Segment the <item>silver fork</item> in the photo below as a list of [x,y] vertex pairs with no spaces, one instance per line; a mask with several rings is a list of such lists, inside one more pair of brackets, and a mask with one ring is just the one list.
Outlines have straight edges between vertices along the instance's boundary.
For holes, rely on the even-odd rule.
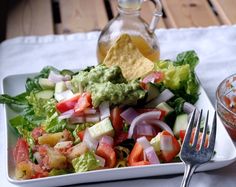
[[216,112],[214,113],[213,122],[209,138],[209,142],[207,148],[205,145],[207,131],[209,112],[208,110],[206,118],[205,120],[201,143],[199,148],[197,148],[197,145],[199,136],[200,126],[202,115],[202,109],[197,119],[197,121],[194,138],[192,144],[192,146],[190,142],[192,131],[194,125],[196,109],[192,112],[192,113],[185,136],[181,149],[180,154],[180,158],[185,164],[185,171],[183,179],[181,185],[181,187],[185,187],[189,186],[190,180],[196,168],[200,165],[207,162],[212,158],[214,151],[215,142],[216,134],[216,123],[217,125],[216,116]]

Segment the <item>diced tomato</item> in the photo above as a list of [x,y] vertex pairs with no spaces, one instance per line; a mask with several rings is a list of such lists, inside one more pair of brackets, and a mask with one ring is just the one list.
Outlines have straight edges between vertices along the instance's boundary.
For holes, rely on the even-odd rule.
[[48,172],[43,170],[39,165],[33,164],[33,168],[34,174],[31,178],[33,179],[34,178],[39,178],[46,177],[50,174]]
[[96,151],[96,153],[97,155],[103,157],[105,160],[105,167],[110,168],[111,168],[115,167],[116,163],[116,154],[114,150],[110,145],[103,143],[101,145],[100,143]]
[[141,81],[145,83],[152,82],[157,83],[161,82],[164,78],[164,73],[160,71],[155,71],[157,72],[154,72],[145,77],[145,78]]
[[121,116],[119,115],[123,112],[122,111],[119,107],[116,107],[112,109],[111,114],[111,120],[113,127],[114,128],[116,133],[117,133],[123,130],[123,120]]
[[72,134],[69,130],[65,129],[63,131],[63,140],[68,141],[74,141],[74,138]]
[[146,83],[142,82],[140,82],[140,87],[145,90],[147,89],[147,87]]
[[130,166],[134,166],[149,165],[150,163],[148,161],[144,160],[143,155],[143,149],[141,145],[137,142],[136,142],[128,158],[128,165]]
[[[202,136],[202,132],[199,132],[199,134],[196,148],[199,149],[201,144]],[[180,140],[183,142],[185,135],[186,130],[185,132],[185,130],[181,130],[180,133],[179,137],[180,135]],[[195,129],[195,127],[192,131],[192,133],[190,139],[190,144],[192,144],[194,139]],[[207,147],[208,145],[208,141],[209,137],[207,133],[204,145],[204,147]]]
[[23,161],[28,161],[29,159],[29,148],[28,144],[26,140],[22,138],[19,138],[17,141],[16,145],[13,151],[13,154],[14,160],[16,164],[19,163]]
[[166,112],[163,110],[162,110],[155,108],[136,108],[138,109],[134,109],[140,114],[152,111],[157,111],[161,112],[160,119],[161,120],[163,120],[166,115]]
[[91,94],[87,92],[86,92],[82,94],[79,98],[74,108],[75,112],[75,113],[80,114],[87,108],[93,105],[92,104]]
[[32,136],[35,141],[39,140],[38,139],[38,137],[42,136],[45,132],[45,130],[41,127],[36,127],[36,129],[35,127],[31,133]]
[[162,130],[161,135],[165,135],[173,137],[172,138],[172,146],[173,146],[172,150],[168,151],[163,151],[162,149],[161,154],[161,159],[162,157],[163,161],[168,162],[172,161],[175,156],[179,153],[180,149],[180,145],[176,138],[168,132],[167,131],[163,131]]
[[123,131],[119,131],[121,132],[116,133],[114,140],[114,144],[117,145],[121,143],[127,139],[128,137],[128,133]]
[[183,142],[185,135],[186,130],[180,130],[179,135],[180,141]]
[[75,94],[72,98],[65,100],[62,101],[56,104],[56,106],[57,110],[61,113],[63,113],[74,108],[77,103],[79,98],[80,98],[80,94]]
[[83,139],[85,131],[84,130],[82,131],[77,132],[77,134],[82,142],[83,140]]
[[148,135],[138,134],[135,136],[134,134],[133,138],[136,140],[141,137],[143,137],[143,136],[147,138],[148,141],[152,141],[150,140],[156,136],[154,135]]
[[150,165],[150,162],[145,160],[137,162],[135,162],[131,165],[129,166],[137,166]]
[[231,101],[229,97],[225,96],[223,98],[225,103],[227,107],[231,107],[230,106]]
[[38,152],[39,152],[41,156],[46,156],[47,154],[47,146],[45,145],[41,145],[39,146],[38,147]]

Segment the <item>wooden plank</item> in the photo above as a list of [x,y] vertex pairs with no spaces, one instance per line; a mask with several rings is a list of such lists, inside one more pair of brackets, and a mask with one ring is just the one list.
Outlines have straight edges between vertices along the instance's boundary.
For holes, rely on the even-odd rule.
[[10,38],[18,36],[37,35],[41,35],[52,34],[54,33],[53,28],[53,22],[52,13],[51,0],[24,0],[20,1],[14,1],[15,3],[13,7],[12,5],[8,11],[7,24],[7,38]]
[[[142,3],[141,12],[141,14],[140,12],[142,18],[148,23],[150,23],[153,16],[153,14],[155,10],[154,4],[153,3],[149,1],[144,1],[146,2]],[[118,5],[117,0],[109,0],[112,12],[114,17],[118,14],[118,10],[117,7]],[[161,18],[157,26],[159,28],[166,28],[166,26],[163,20],[163,18]]]
[[236,22],[236,0],[211,0],[211,2],[217,11],[218,14],[221,21],[225,24],[230,24],[228,25],[235,24]]
[[84,32],[89,31],[100,30],[107,24],[108,20],[105,8],[104,1],[102,0],[59,0],[60,6],[61,15],[62,27],[62,31],[63,33]]
[[171,27],[202,27],[214,25],[219,25],[219,21],[216,16],[213,12],[207,0],[162,0],[162,3],[164,8]]

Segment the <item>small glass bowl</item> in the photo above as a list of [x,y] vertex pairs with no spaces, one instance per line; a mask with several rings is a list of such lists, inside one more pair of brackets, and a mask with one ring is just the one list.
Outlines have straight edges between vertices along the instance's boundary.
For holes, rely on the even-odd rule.
[[236,141],[236,74],[233,74],[222,81],[219,85],[216,92],[216,96],[217,102],[216,104],[217,112],[221,119],[223,123],[231,138],[235,141]]

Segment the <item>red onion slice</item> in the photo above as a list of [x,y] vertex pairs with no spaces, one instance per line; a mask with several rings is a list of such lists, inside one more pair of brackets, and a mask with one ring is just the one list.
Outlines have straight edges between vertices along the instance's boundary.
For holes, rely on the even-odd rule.
[[49,80],[55,83],[63,81],[64,77],[64,76],[61,75],[54,72],[55,71],[50,71],[48,78]]
[[61,141],[63,142],[58,142],[54,147],[54,149],[59,151],[63,149],[67,149],[73,146],[73,142],[71,141]]
[[127,123],[131,124],[134,119],[135,118],[140,114],[138,113],[134,110],[134,109],[130,107],[130,108],[127,109],[120,114],[120,115]]
[[72,110],[69,110],[59,115],[61,116],[58,117],[59,121],[60,121],[64,119],[67,119],[71,117],[74,113],[74,109],[70,109]]
[[164,122],[160,120],[147,120],[147,123],[158,126],[160,128],[163,130],[165,130],[169,132],[170,134],[174,135],[173,131],[172,130],[169,126],[170,125],[168,125]]
[[169,135],[161,135],[160,138],[160,149],[164,151],[172,151],[173,149],[172,137]]
[[144,154],[145,153],[147,159],[150,163],[151,164],[160,164],[159,158],[158,157],[156,153],[155,152],[154,148],[151,146],[149,147],[144,150]]
[[151,145],[145,136],[138,138],[137,141],[142,147],[144,149],[145,149],[151,146]]
[[131,138],[133,134],[135,126],[142,123],[144,121],[149,120],[160,119],[161,113],[160,111],[152,111],[150,112],[149,112],[141,114],[135,118],[133,120],[130,126],[128,134],[128,138]]
[[89,115],[85,116],[85,121],[88,122],[95,122],[95,123],[100,121],[100,117],[99,114],[92,114],[94,115]]
[[188,117],[190,120],[191,114],[194,110],[195,109],[196,109],[196,113],[195,116],[196,116],[194,120],[194,124],[198,123],[197,122],[198,117],[200,114],[199,110],[196,108],[197,107],[188,102],[185,102],[183,106],[183,111],[188,114]]
[[156,133],[154,128],[150,125],[146,123],[142,123],[142,124],[137,125],[134,130],[133,137],[135,137],[135,135],[151,136],[155,136]]
[[80,123],[84,123],[85,121],[85,120],[84,116],[72,116],[69,120],[69,122],[73,124]]
[[87,127],[87,129],[85,131],[83,139],[83,142],[86,143],[86,144],[90,150],[94,151],[95,150],[96,150],[98,145],[98,141],[95,139],[91,137],[93,136],[91,136],[89,131]]
[[105,159],[95,154],[96,161],[97,159],[99,162],[99,166],[104,167],[105,165]]
[[184,112],[188,114],[192,113],[193,111],[196,107],[190,103],[188,102],[184,102],[183,109]]
[[104,118],[110,117],[110,113],[109,102],[107,101],[103,102],[99,105],[100,116],[101,120],[106,119]]
[[103,135],[99,141],[99,144],[103,144],[103,143],[111,146],[112,148],[114,144],[114,141],[112,137],[107,135],[104,135],[104,137]]
[[87,108],[84,110],[84,114],[96,114],[97,112],[97,110],[93,108]]
[[146,107],[155,107],[159,104],[163,102],[166,102],[167,101],[173,97],[174,97],[174,94],[168,89],[166,89],[162,92],[161,92],[159,96],[151,101],[152,102],[146,103],[148,104],[144,106]]

